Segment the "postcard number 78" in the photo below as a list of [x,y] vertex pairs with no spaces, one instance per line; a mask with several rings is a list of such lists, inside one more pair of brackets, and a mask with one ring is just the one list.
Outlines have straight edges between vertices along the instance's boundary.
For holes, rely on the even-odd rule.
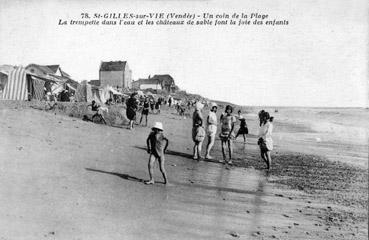
[[89,13],[81,13],[81,18],[90,18],[88,14]]

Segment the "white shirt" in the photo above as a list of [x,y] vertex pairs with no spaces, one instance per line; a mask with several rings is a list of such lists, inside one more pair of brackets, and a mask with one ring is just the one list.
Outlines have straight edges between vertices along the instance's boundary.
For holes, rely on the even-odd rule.
[[208,135],[211,136],[215,136],[215,135],[217,131],[217,117],[215,112],[210,111],[207,119],[207,123],[208,127],[207,126]]
[[272,138],[273,124],[269,122],[268,122],[264,124],[259,128],[259,137],[263,138],[266,144],[268,149],[271,150],[273,149],[273,142]]
[[210,111],[208,116],[207,123],[209,125],[214,124],[212,125],[217,125],[217,117],[215,112],[211,111]]

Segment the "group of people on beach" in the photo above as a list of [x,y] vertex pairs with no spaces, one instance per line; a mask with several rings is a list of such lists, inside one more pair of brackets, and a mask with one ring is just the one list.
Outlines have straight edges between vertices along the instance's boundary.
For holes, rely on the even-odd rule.
[[[205,159],[213,159],[210,152],[214,144],[218,125],[216,113],[218,108],[217,103],[211,103],[209,113],[206,119],[206,132],[204,126],[204,119],[201,111],[204,105],[199,102],[195,104],[195,109],[193,116],[192,137],[194,144],[193,159],[198,160],[202,159],[201,151],[203,142],[206,136],[208,137],[208,141],[206,150]],[[233,107],[230,105],[226,105],[225,112],[220,115],[220,123],[221,127],[219,137],[221,141],[223,160],[220,161],[232,165],[233,144],[233,140],[238,138],[238,136],[242,135],[244,140],[244,145],[248,142],[246,136],[249,132],[245,117],[241,115],[241,110],[238,111],[238,116],[233,116]],[[270,168],[270,152],[273,146],[271,137],[272,129],[269,113],[262,110],[259,114],[260,123],[259,140],[258,142],[261,150],[263,159],[269,159],[267,162],[267,167]],[[235,135],[235,125],[238,119],[240,122],[239,129]],[[264,143],[268,141],[268,148],[264,148]],[[226,153],[228,149],[229,160],[227,161],[227,155]]]
[[140,120],[138,124],[141,124],[143,119],[145,119],[145,126],[147,126],[148,120],[148,115],[151,109],[151,113],[160,114],[161,105],[162,105],[164,101],[163,98],[159,98],[156,100],[147,96],[143,97],[139,99],[137,93],[132,93],[129,99],[127,99],[126,105],[127,109],[126,111],[126,115],[129,121],[129,129],[133,129],[137,116],[136,116],[138,111],[141,110],[141,115]]
[[[202,110],[204,106],[201,102],[196,102],[192,118],[192,139],[194,143],[193,152],[193,160],[202,160],[202,146],[206,137],[208,137],[208,141],[206,149],[205,159],[213,159],[210,153],[214,145],[218,126],[218,121],[216,113],[218,108],[217,104],[213,102],[210,105],[210,110],[205,122],[202,114]],[[230,105],[226,105],[225,112],[220,115],[220,130],[219,137],[221,141],[223,160],[218,161],[227,164],[232,164],[233,144],[233,140],[239,136],[242,135],[244,139],[244,145],[248,142],[246,136],[249,132],[245,118],[241,114],[241,110],[238,111],[238,116],[233,116],[233,107]],[[164,136],[163,132],[164,130],[161,122],[157,122],[153,125],[152,130],[147,139],[147,150],[150,155],[149,159],[148,168],[150,179],[144,183],[149,184],[154,184],[153,173],[154,162],[159,160],[159,167],[164,179],[164,184],[168,184],[168,180],[164,164],[165,160],[165,156],[164,155],[169,143],[168,139]],[[271,152],[273,149],[272,133],[273,129],[273,119],[268,112],[261,110],[258,115],[259,119],[259,126],[258,143],[260,150],[261,157],[266,164],[268,171],[271,167]],[[235,124],[237,120],[237,117],[240,122],[240,127],[235,135]],[[229,161],[226,160],[226,149],[228,151]]]

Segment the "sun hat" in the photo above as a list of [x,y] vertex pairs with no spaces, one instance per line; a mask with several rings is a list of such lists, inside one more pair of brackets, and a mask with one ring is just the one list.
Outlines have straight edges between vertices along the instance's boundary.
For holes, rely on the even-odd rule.
[[152,128],[155,128],[163,131],[163,126],[161,122],[155,122]]
[[211,110],[213,107],[218,107],[216,103],[215,102],[211,102],[210,105]]

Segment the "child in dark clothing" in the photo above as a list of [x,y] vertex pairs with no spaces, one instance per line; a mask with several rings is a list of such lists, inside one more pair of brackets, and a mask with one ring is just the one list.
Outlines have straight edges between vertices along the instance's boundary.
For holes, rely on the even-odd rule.
[[248,134],[248,130],[246,120],[242,115],[239,119],[240,121],[240,127],[235,138],[238,139],[236,138],[240,135],[244,136],[243,137],[245,145],[247,141],[246,138],[246,134]]
[[[164,165],[165,161],[165,159],[164,154],[167,148],[169,143],[168,139],[164,137],[163,132],[163,128],[162,123],[158,122],[156,122],[153,127],[152,130],[147,139],[147,150],[150,155],[149,159],[148,168],[150,179],[150,180],[145,182],[145,184],[154,184],[153,173],[154,164],[156,159],[159,161],[159,167],[164,179],[164,184],[168,184],[168,181]],[[164,144],[165,141],[165,146]]]

